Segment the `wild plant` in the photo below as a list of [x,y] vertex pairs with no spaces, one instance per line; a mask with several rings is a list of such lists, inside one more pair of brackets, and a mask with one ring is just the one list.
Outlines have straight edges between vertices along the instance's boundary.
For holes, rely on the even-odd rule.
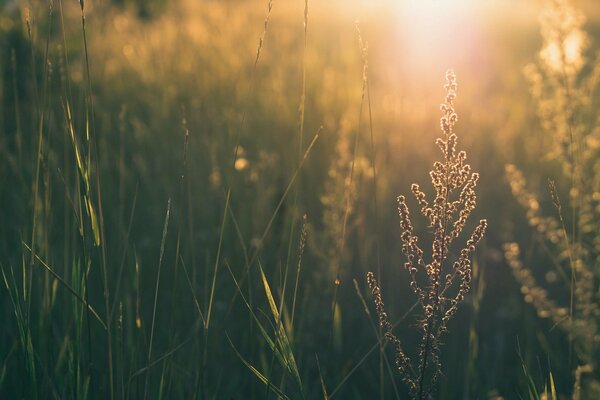
[[452,256],[451,245],[462,233],[469,217],[476,207],[475,189],[479,176],[466,162],[466,151],[457,151],[457,136],[453,130],[458,118],[454,108],[457,87],[456,76],[450,69],[446,74],[446,99],[441,106],[442,116],[440,122],[443,136],[435,141],[442,153],[443,159],[434,163],[430,175],[435,194],[433,202],[429,203],[426,195],[416,183],[412,185],[411,190],[419,205],[422,215],[426,218],[433,233],[431,259],[426,263],[424,252],[418,244],[419,238],[413,233],[414,229],[405,196],[398,196],[398,208],[400,219],[402,250],[406,258],[404,266],[410,276],[410,285],[418,299],[422,314],[419,325],[422,335],[418,353],[418,361],[415,365],[394,333],[385,310],[380,286],[371,271],[367,275],[368,283],[374,297],[377,314],[386,339],[395,347],[397,368],[412,397],[419,399],[428,398],[441,372],[440,349],[442,336],[448,330],[448,322],[456,312],[459,304],[470,289],[472,274],[471,256],[486,232],[487,222],[484,218],[478,224],[456,258]]
[[362,82],[361,99],[358,120],[358,126],[354,129],[350,115],[343,115],[337,126],[338,134],[333,159],[327,172],[327,179],[324,193],[321,197],[321,203],[323,207],[323,223],[324,227],[322,241],[326,250],[314,249],[328,262],[328,271],[327,280],[336,282],[337,286],[340,282],[341,265],[344,261],[346,244],[348,233],[352,229],[351,218],[354,214],[359,195],[357,188],[357,183],[363,175],[370,178],[373,170],[369,165],[369,161],[358,153],[359,137],[363,122],[363,111],[368,81],[368,46],[363,40],[357,24],[357,37],[363,63],[362,70]]
[[[549,319],[567,334],[577,357],[574,396],[579,396],[582,370],[587,373],[597,370],[597,357],[600,339],[600,309],[597,303],[600,297],[597,291],[600,247],[600,182],[598,173],[600,169],[600,133],[592,106],[594,93],[600,78],[600,67],[586,58],[589,39],[582,27],[586,19],[565,0],[554,0],[546,8],[540,19],[543,44],[536,62],[526,67],[525,72],[528,79],[542,129],[547,140],[542,150],[546,158],[560,167],[556,181],[549,180],[549,196],[553,205],[550,210],[542,211],[543,198],[529,188],[522,172],[513,164],[506,165],[506,173],[513,195],[525,210],[528,223],[537,233],[536,238],[548,252],[557,270],[546,271],[546,280],[553,283],[563,276],[563,292],[568,293],[568,299],[561,301],[559,292],[552,294],[537,281],[533,270],[522,261],[519,243],[507,243],[504,247],[505,257],[521,287],[524,300],[535,307],[539,317]],[[591,379],[590,386],[600,386]]]
[[342,131],[336,144],[335,157],[328,171],[327,189],[321,198],[321,202],[323,206],[323,223],[325,228],[323,233],[327,248],[323,253],[324,259],[327,259],[329,264],[326,279],[331,282],[336,279],[343,256],[342,250],[346,227],[345,223],[349,216],[353,214],[356,198],[356,181],[350,178],[350,172],[353,158],[352,149],[352,142],[348,131]]

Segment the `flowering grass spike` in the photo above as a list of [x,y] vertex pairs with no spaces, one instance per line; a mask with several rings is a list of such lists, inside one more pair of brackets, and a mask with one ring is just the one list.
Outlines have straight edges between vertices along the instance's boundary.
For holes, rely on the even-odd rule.
[[428,202],[426,195],[416,183],[412,185],[411,190],[419,205],[422,214],[428,221],[434,235],[430,260],[426,262],[424,252],[419,246],[410,217],[409,209],[404,196],[398,196],[398,208],[400,219],[402,250],[407,260],[404,265],[410,276],[410,285],[418,298],[423,315],[419,324],[422,334],[417,366],[413,366],[409,357],[402,348],[400,341],[394,334],[383,305],[380,287],[372,273],[367,274],[368,284],[374,296],[380,324],[384,330],[386,339],[394,344],[396,349],[396,363],[401,375],[413,398],[427,398],[441,371],[441,364],[439,358],[440,338],[447,330],[447,323],[456,312],[459,303],[463,300],[471,285],[472,268],[470,257],[483,237],[487,227],[487,221],[481,219],[457,257],[452,257],[451,243],[460,236],[466,225],[468,218],[476,206],[475,188],[479,177],[466,162],[466,151],[457,151],[457,137],[453,130],[458,118],[454,108],[457,86],[454,71],[447,71],[446,76],[446,98],[441,107],[442,115],[440,123],[443,136],[435,141],[443,155],[443,161],[436,161],[430,174],[435,196],[432,203]]

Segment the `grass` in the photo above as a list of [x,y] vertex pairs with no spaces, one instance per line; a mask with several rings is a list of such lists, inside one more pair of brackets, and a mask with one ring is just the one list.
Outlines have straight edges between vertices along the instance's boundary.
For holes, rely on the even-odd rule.
[[[498,1],[483,5],[411,5],[407,2],[233,2],[153,1],[141,6],[136,1],[102,1],[4,4],[0,13],[0,306],[5,317],[0,334],[0,398],[326,398],[558,398],[591,398],[597,389],[597,193],[596,72],[591,55],[599,44],[593,2],[575,2],[589,17],[587,24],[576,18],[556,37],[550,16],[538,26],[537,16],[545,5]],[[450,76],[440,143],[444,155],[433,171],[434,189],[413,187],[414,199],[400,198],[401,228],[393,199],[432,168],[442,73],[451,66],[460,77],[460,100],[454,105],[455,82]],[[569,28],[586,37],[585,63],[563,57],[564,70],[548,67],[539,51],[556,38],[569,37]],[[459,139],[478,178],[466,172],[452,182],[463,211],[456,226],[443,217],[458,205],[448,196],[450,176],[439,171],[464,168],[451,127],[460,114]],[[482,234],[484,216],[491,226],[476,252],[446,243],[463,229]],[[414,272],[401,267],[415,257],[416,236],[422,249],[433,248],[433,262]],[[426,221],[408,221],[408,209],[423,209]],[[430,16],[439,26],[425,24]]]

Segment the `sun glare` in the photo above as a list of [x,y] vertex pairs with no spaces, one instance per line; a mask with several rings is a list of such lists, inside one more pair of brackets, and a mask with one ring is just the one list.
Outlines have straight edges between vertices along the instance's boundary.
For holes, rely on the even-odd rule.
[[396,7],[398,18],[398,39],[406,53],[410,55],[410,62],[419,67],[438,63],[443,61],[443,65],[450,65],[472,56],[480,50],[481,34],[477,24],[477,3],[473,0],[411,0],[398,3]]

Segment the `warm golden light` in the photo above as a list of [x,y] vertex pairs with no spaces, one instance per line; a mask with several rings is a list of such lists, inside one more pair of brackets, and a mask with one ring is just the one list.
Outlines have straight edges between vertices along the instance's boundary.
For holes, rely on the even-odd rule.
[[397,10],[399,22],[398,27],[398,38],[403,45],[405,52],[414,64],[420,67],[433,64],[438,64],[444,61],[443,65],[451,65],[480,51],[480,32],[477,25],[476,10],[476,2],[472,0],[412,0],[399,3]]

